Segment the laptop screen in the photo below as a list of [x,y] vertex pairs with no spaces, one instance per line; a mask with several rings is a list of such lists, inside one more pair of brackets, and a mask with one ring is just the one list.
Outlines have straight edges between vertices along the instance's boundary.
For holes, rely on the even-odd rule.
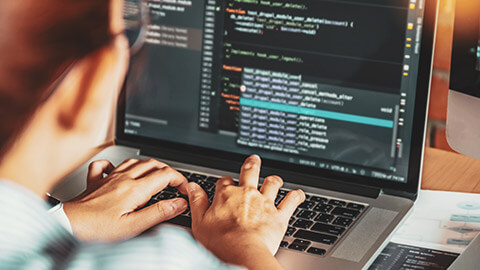
[[143,49],[133,56],[126,84],[126,99],[123,132],[127,134],[246,155],[256,153],[267,159],[350,174],[403,183],[407,181],[423,24],[424,0],[318,0],[314,1],[298,0],[283,1],[277,0],[151,0],[149,4],[151,19]]

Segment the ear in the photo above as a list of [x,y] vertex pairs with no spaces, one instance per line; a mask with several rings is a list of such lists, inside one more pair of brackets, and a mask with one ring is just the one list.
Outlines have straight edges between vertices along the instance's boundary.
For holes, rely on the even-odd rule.
[[128,63],[129,55],[128,43],[123,36],[118,36],[111,44],[95,52],[76,63],[69,73],[57,89],[53,97],[49,100],[55,104],[58,124],[63,129],[70,130],[74,128],[83,133],[91,130],[95,122],[102,121],[102,117],[107,117],[111,108],[116,102],[117,96],[123,82]]

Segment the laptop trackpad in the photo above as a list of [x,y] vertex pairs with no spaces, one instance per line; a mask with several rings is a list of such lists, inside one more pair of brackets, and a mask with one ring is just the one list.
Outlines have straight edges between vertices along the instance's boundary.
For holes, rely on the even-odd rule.
[[378,239],[388,226],[394,219],[399,212],[377,208],[372,208],[362,220],[357,225],[351,233],[332,254],[332,257],[351,261],[358,262],[362,259],[367,252]]

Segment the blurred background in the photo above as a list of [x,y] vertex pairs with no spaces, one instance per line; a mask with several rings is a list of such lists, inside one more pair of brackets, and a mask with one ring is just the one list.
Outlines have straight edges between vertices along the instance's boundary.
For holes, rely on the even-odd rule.
[[427,140],[426,145],[432,147],[454,152],[449,146],[446,139],[446,131],[445,127],[447,112],[450,67],[451,65],[451,54],[453,34],[454,13],[455,7],[455,0],[439,0],[440,4],[438,27],[437,31],[435,52],[434,59],[434,66],[431,89],[430,105],[428,117]]

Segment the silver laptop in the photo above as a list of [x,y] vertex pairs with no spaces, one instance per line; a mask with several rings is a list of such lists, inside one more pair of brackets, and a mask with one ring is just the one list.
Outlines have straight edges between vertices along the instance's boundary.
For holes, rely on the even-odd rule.
[[[198,182],[212,198],[215,181],[222,175],[237,177],[242,162],[248,154],[258,153],[263,159],[262,178],[273,173],[282,176],[286,184],[277,197],[277,204],[288,190],[302,188],[307,194],[307,201],[300,206],[290,221],[290,225],[277,255],[278,261],[288,269],[366,269],[413,206],[420,181],[437,4],[436,0],[275,1],[205,0],[164,2],[151,1],[149,5],[151,17],[143,46],[133,57],[119,105],[116,130],[116,145],[105,150],[93,159],[108,159],[117,164],[128,158],[153,157],[166,162],[183,173],[189,180]],[[53,194],[67,200],[83,188],[86,171],[86,164],[58,186]],[[175,189],[169,188],[153,197],[150,203],[179,196]],[[188,210],[170,222],[189,227],[190,219]]]

